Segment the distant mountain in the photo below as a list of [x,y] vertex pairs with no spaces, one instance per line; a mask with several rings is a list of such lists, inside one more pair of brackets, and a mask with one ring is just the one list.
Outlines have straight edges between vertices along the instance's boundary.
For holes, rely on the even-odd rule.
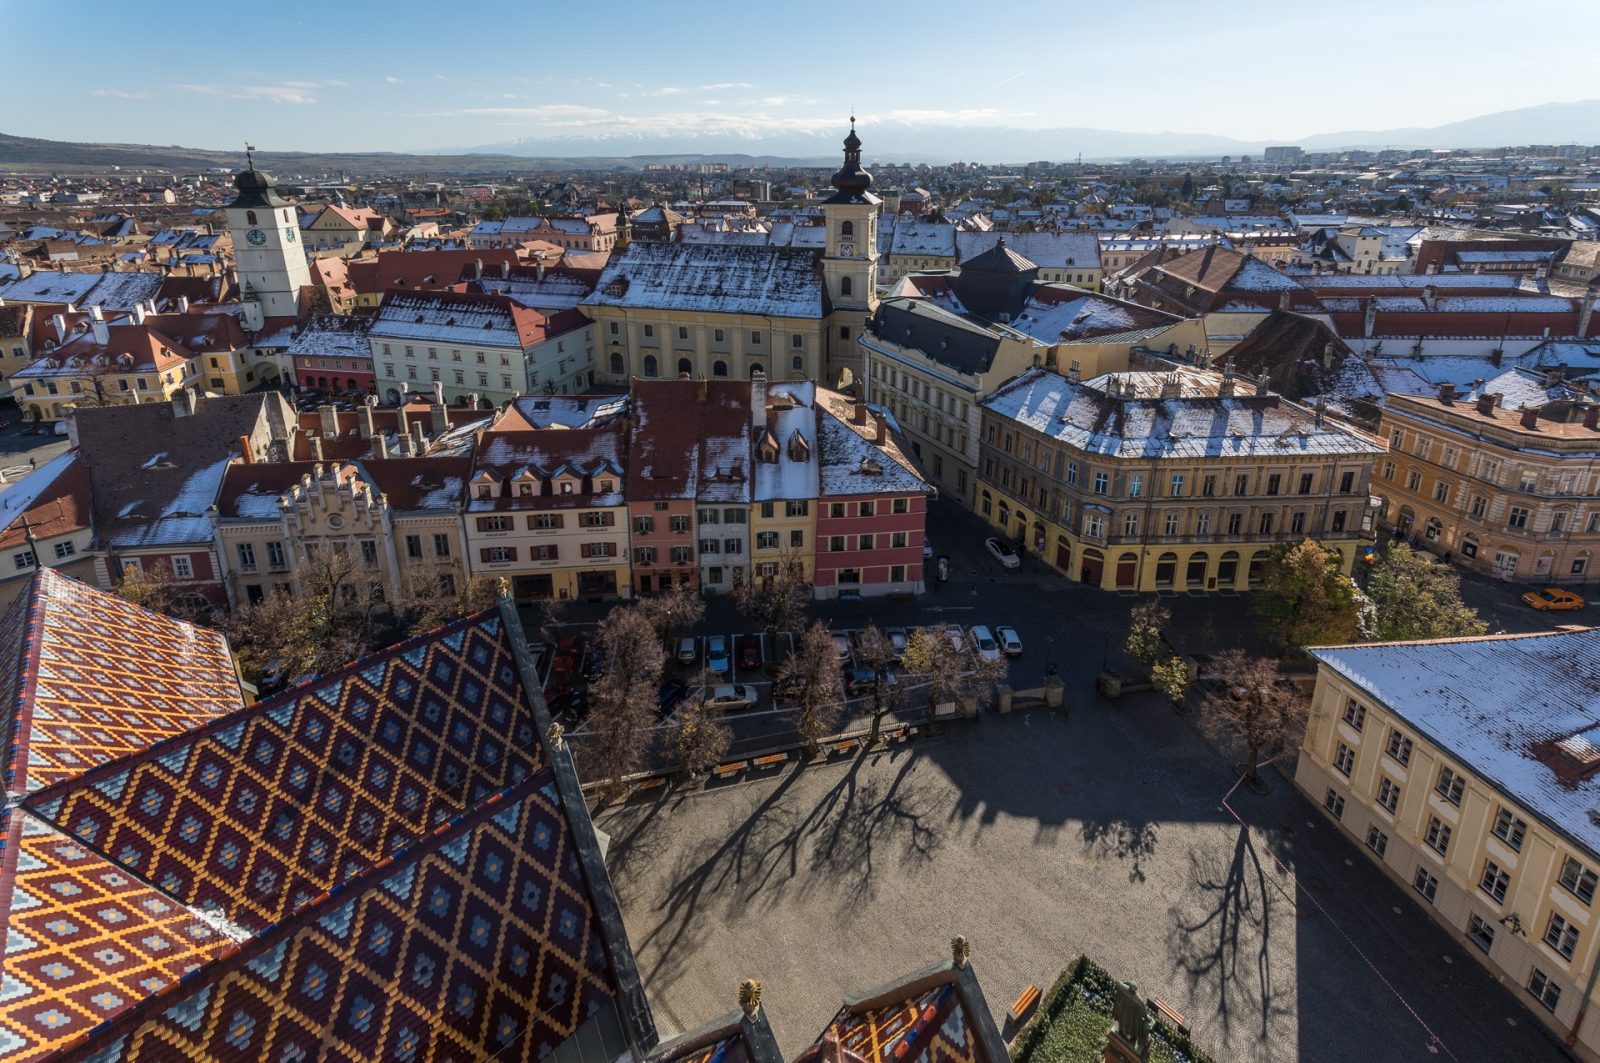
[[1297,143],[1308,150],[1335,150],[1343,148],[1380,149],[1386,147],[1427,148],[1482,148],[1534,144],[1600,144],[1600,99],[1561,103],[1551,103],[1489,114],[1433,127],[1321,134],[1286,143]]

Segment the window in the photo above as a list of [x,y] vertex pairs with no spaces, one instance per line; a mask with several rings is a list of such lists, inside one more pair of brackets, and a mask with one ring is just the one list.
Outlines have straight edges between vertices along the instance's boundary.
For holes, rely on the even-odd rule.
[[1507,522],[1508,528],[1515,529],[1525,529],[1528,521],[1529,508],[1513,506],[1509,510]]
[[1105,472],[1096,472],[1094,475],[1094,481],[1093,490],[1095,494],[1106,494],[1109,488],[1109,474]]
[[1295,511],[1291,516],[1290,531],[1295,534],[1303,533],[1305,529],[1306,519],[1306,515],[1305,511]]
[[[67,558],[73,556],[76,552],[75,544],[70,541],[65,541],[54,545],[54,552],[55,556],[58,560]],[[188,562],[186,557],[183,561]]]
[[672,532],[678,534],[683,534],[688,532],[690,527],[690,521],[688,515],[675,515],[670,518],[670,527]]
[[1555,1011],[1559,1003],[1561,995],[1561,990],[1541,969],[1533,968],[1528,985],[1528,990],[1541,1005],[1551,1012]]
[[505,546],[484,547],[481,552],[481,559],[488,563],[502,563],[516,561],[516,548]]
[[446,559],[451,557],[452,553],[450,536],[446,533],[435,533],[433,537],[435,558]]
[[1387,460],[1382,463],[1380,471],[1381,478],[1392,481],[1396,470],[1396,463],[1392,460]]
[[845,517],[845,505],[842,503],[830,503],[830,518],[837,519],[841,519]]
[[1568,857],[1564,863],[1559,879],[1561,885],[1580,899],[1586,905],[1591,904],[1594,898],[1597,881],[1596,873],[1586,868],[1574,858]]
[[1355,754],[1349,747],[1341,743],[1338,747],[1334,761],[1334,767],[1347,777],[1351,775],[1355,761]]
[[897,514],[906,514],[909,510],[909,503],[907,498],[897,498],[892,500],[892,513]]
[[1413,469],[1408,471],[1406,482],[1406,490],[1415,491],[1419,489],[1422,481],[1422,476],[1420,471]]
[[757,536],[757,541],[756,545],[758,549],[768,550],[778,548],[779,542],[779,536],[777,532],[760,532]]
[[1345,799],[1330,787],[1325,797],[1324,806],[1336,819],[1342,819],[1342,815],[1345,805]]
[[809,509],[809,503],[805,500],[791,500],[786,502],[786,516],[791,518],[796,517],[804,517],[808,515]]
[[1457,773],[1449,767],[1443,767],[1440,771],[1435,791],[1453,805],[1460,805],[1464,788],[1465,777]]
[[1168,537],[1172,537],[1179,534],[1180,524],[1180,515],[1176,512],[1170,512],[1165,516],[1164,527],[1164,534]]
[[1239,513],[1233,513],[1228,516],[1227,534],[1232,535],[1240,535],[1242,528],[1243,514]]
[[831,536],[829,540],[829,548],[831,552],[843,552],[845,549],[845,536]]
[[699,540],[699,549],[702,554],[715,554],[720,553],[720,540],[713,538]]
[[762,331],[752,331],[750,335],[750,344],[758,346],[762,343]]
[[858,549],[865,551],[874,549],[874,536],[870,534],[863,534],[858,537]]
[[717,343],[722,343],[725,339],[724,329],[718,328],[713,330],[713,341]]
[[616,556],[617,550],[617,544],[608,542],[581,543],[581,556],[588,558],[603,558]]
[[1266,494],[1270,496],[1279,494],[1281,482],[1281,475],[1276,473],[1268,475]]
[[1065,477],[1065,482],[1070,485],[1076,484],[1078,468],[1076,462],[1068,462],[1066,466]]
[[1494,928],[1485,920],[1474,912],[1470,917],[1467,930],[1467,935],[1483,952],[1487,953],[1491,950],[1494,937]]
[[1104,534],[1104,516],[1096,513],[1085,513],[1084,518],[1084,535],[1093,538],[1101,538]]
[[1390,756],[1403,765],[1408,764],[1413,748],[1413,741],[1397,730],[1392,730],[1389,739],[1386,751]]
[[1380,786],[1378,794],[1378,804],[1392,814],[1396,811],[1401,793],[1401,788],[1389,779],[1384,779]]
[[636,564],[647,565],[651,565],[655,564],[656,558],[656,549],[653,547],[635,547],[634,558]]
[[1210,474],[1203,476],[1201,493],[1203,497],[1213,497],[1216,492],[1216,476]]
[[891,548],[905,548],[908,544],[908,533],[904,532],[894,532],[891,536]]
[[799,549],[804,547],[804,530],[790,530],[789,543],[791,548]]
[[683,565],[692,563],[692,551],[690,547],[684,546],[676,546],[672,548],[672,563],[676,565]]
[[1381,858],[1385,855],[1388,841],[1387,835],[1374,825],[1368,829],[1365,845]]
[[1434,901],[1437,892],[1438,882],[1437,877],[1428,872],[1426,868],[1419,867],[1413,880],[1414,889],[1430,902]]
[[1274,521],[1274,514],[1270,512],[1261,513],[1258,525],[1258,530],[1261,535],[1271,535]]
[[1491,832],[1516,851],[1521,851],[1527,832],[1527,823],[1504,807],[1498,810]]
[[549,530],[558,529],[563,526],[564,520],[562,514],[544,513],[529,516],[527,523],[529,528],[533,530]]
[[713,508],[706,508],[697,510],[699,522],[703,525],[708,524],[716,524],[720,523],[720,510]]
[[1492,860],[1486,860],[1479,884],[1481,890],[1499,903],[1504,901],[1510,884],[1510,877],[1508,873]]
[[1344,494],[1353,493],[1356,473],[1352,471],[1346,471],[1342,473],[1339,484],[1339,493]]
[[256,571],[256,559],[254,546],[250,543],[239,543],[236,547],[240,570],[251,572]]
[[1130,475],[1128,486],[1128,497],[1140,497],[1143,492],[1143,476],[1138,474]]
[[511,529],[510,518],[503,515],[497,515],[477,518],[477,527],[480,532],[496,532],[507,531]]
[[1579,929],[1569,924],[1563,916],[1557,913],[1553,913],[1543,939],[1546,944],[1565,958],[1569,959],[1573,957],[1579,937]]
[[171,559],[173,574],[177,579],[193,579],[193,571],[191,561],[189,557],[180,555]]
[[1442,856],[1447,854],[1452,832],[1452,828],[1436,817],[1431,817],[1425,836],[1425,842]]
[[1170,483],[1170,493],[1171,497],[1182,497],[1185,490],[1185,478],[1184,474],[1173,474]]
[[1433,497],[1435,501],[1442,503],[1448,502],[1450,491],[1450,487],[1448,483],[1443,480],[1436,482],[1433,493]]
[[367,567],[376,566],[378,559],[377,545],[375,540],[365,539],[360,541],[360,546],[363,562]]
[[1348,699],[1343,715],[1343,720],[1358,732],[1362,730],[1366,713],[1364,708],[1354,699]]
[[405,538],[406,557],[413,559],[419,559],[423,556],[421,540],[420,536],[416,535],[407,535]]

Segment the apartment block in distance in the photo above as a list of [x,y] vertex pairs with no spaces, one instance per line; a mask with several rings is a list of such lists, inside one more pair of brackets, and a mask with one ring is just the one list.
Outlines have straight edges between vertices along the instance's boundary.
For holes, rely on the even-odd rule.
[[1600,953],[1600,811],[1600,702],[1592,677],[1600,667],[1600,629],[1525,635],[1313,648],[1318,667],[1311,721],[1295,769],[1295,782],[1416,904],[1420,911],[1462,937],[1467,952],[1512,986],[1537,1018],[1563,1041],[1575,1033],[1572,1050],[1582,1061],[1600,1060],[1600,1024],[1579,1025]]

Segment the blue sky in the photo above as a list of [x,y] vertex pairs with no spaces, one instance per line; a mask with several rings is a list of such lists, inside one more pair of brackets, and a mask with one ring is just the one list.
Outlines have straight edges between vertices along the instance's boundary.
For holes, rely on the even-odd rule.
[[2,18],[6,36],[25,55],[36,41],[73,73],[52,77],[49,63],[10,62],[0,69],[0,132],[53,139],[133,142],[227,148],[247,137],[264,149],[411,151],[482,145],[524,137],[645,133],[825,134],[831,145],[852,107],[864,120],[942,126],[1090,127],[1145,132],[1172,130],[1284,141],[1317,132],[1434,125],[1498,110],[1599,96],[1600,47],[1591,33],[1565,31],[1593,24],[1593,0],[1551,0],[1519,8],[1476,0],[1353,0],[1334,5],[1228,0],[1128,4],[1012,3],[988,23],[985,5],[934,0],[918,5],[703,3],[672,5],[395,2],[309,5],[292,14],[266,3],[150,6],[89,0],[27,5],[11,0]]

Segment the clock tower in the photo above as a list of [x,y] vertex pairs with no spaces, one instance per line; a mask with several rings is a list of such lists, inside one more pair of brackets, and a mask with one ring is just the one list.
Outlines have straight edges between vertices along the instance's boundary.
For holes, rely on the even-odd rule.
[[252,160],[246,170],[235,176],[236,198],[224,208],[232,241],[242,302],[258,304],[262,318],[299,317],[301,292],[312,284],[304,250],[300,240],[296,209],[277,194],[273,178],[255,168]]
[[861,167],[861,142],[857,136],[852,115],[850,132],[844,141],[844,164],[830,179],[835,192],[822,203],[826,229],[825,252],[822,261],[825,286],[832,309],[826,326],[829,386],[847,387],[860,376],[862,358],[856,341],[877,304],[879,198],[871,193],[872,176]]

